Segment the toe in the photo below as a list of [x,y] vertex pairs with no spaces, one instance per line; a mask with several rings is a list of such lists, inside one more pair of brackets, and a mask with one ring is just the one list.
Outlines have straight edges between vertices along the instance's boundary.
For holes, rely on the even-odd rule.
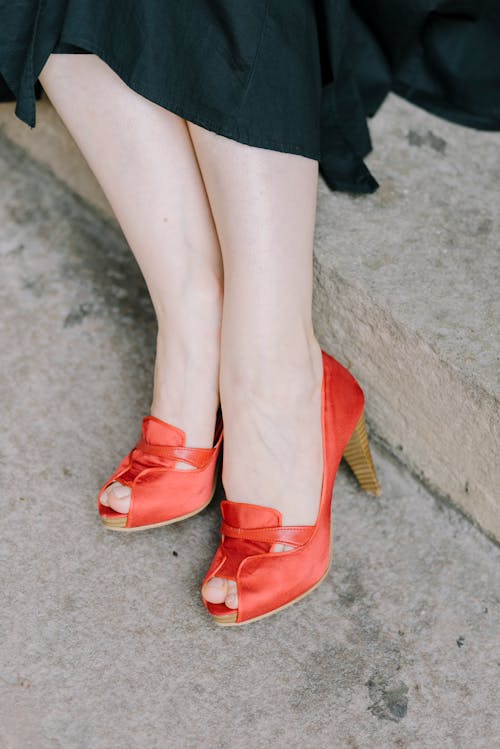
[[227,581],[223,578],[214,577],[207,581],[202,591],[203,596],[208,602],[216,604],[220,603],[224,603],[227,592]]
[[99,499],[100,503],[104,506],[109,507],[108,491],[107,490],[103,491]]
[[114,510],[120,513],[128,513],[130,505],[130,494],[131,492],[130,487],[122,485],[118,482],[114,482],[108,489],[108,505]]
[[237,587],[236,582],[232,580],[227,580],[227,594],[225,598],[225,605],[229,608],[234,609],[238,609],[238,598]]
[[[214,577],[209,580],[203,588],[202,593],[204,597],[208,602],[216,604],[225,603],[226,607],[233,610],[238,608],[238,591],[236,581],[223,578]],[[274,544],[272,548],[273,552],[282,552],[291,550],[295,547],[287,544]]]

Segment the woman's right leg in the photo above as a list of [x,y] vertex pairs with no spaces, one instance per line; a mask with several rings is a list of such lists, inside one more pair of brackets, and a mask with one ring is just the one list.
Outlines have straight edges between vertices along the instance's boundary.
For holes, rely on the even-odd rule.
[[[193,447],[212,447],[216,415],[219,403],[218,384],[223,288],[223,267],[218,238],[190,136],[185,120],[135,93],[96,55],[51,54],[40,75],[42,86],[88,162],[110,203],[146,280],[158,321],[157,353],[151,414],[186,431],[186,444]],[[130,489],[116,484],[101,501],[119,512],[128,512]],[[178,463],[179,468],[190,469],[188,464]]]

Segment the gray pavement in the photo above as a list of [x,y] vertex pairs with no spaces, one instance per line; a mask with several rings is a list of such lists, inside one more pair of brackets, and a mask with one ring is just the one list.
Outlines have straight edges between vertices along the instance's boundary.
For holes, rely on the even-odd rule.
[[498,698],[499,647],[499,549],[455,511],[434,498],[380,448],[373,452],[384,490],[379,500],[362,494],[345,466],[339,473],[334,494],[334,565],[325,583],[307,599],[276,616],[243,628],[221,629],[210,623],[198,595],[199,583],[217,544],[219,521],[217,499],[204,513],[180,525],[130,535],[109,533],[100,526],[94,502],[98,488],[133,442],[149,403],[155,324],[141,277],[121,235],[22,154],[0,139],[1,373],[2,432],[0,438],[2,533],[0,537],[0,748],[7,749],[259,749],[264,747],[318,749],[490,749],[498,745],[500,704]]

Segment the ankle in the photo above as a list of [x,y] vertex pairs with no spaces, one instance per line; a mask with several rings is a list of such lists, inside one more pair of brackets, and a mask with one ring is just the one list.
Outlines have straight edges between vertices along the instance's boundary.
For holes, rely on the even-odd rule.
[[285,408],[307,402],[316,394],[321,386],[323,374],[321,347],[313,333],[304,338],[302,342],[293,345],[276,347],[273,351],[239,350],[238,355],[228,360],[221,359],[221,371],[219,383],[222,401],[249,398],[253,401],[272,403],[274,409],[281,405]]
[[223,296],[223,281],[212,274],[193,275],[180,280],[170,290],[168,296],[159,297],[152,293],[158,325],[159,334],[163,332],[166,336],[178,334],[189,342],[203,337],[206,330],[220,329],[222,318]]
[[215,322],[211,327],[206,326],[201,336],[190,331],[174,328],[167,333],[164,326],[159,327],[157,338],[156,359],[154,375],[153,397],[150,412],[154,416],[183,429],[186,433],[186,444],[190,446],[208,447],[212,445],[216,415],[219,404],[218,382],[220,346],[219,328]]

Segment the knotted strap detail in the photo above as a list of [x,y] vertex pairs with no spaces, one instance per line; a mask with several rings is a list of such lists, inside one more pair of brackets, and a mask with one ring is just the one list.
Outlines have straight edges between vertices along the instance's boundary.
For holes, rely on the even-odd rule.
[[204,468],[210,461],[214,453],[215,447],[209,448],[190,447],[153,444],[148,442],[142,436],[137,443],[136,448],[146,454],[171,460],[178,460],[187,462],[197,468]]
[[236,527],[231,525],[225,521],[222,522],[221,533],[226,537],[271,544],[281,543],[299,547],[308,542],[315,530],[315,526],[284,526],[253,528],[248,529]]

